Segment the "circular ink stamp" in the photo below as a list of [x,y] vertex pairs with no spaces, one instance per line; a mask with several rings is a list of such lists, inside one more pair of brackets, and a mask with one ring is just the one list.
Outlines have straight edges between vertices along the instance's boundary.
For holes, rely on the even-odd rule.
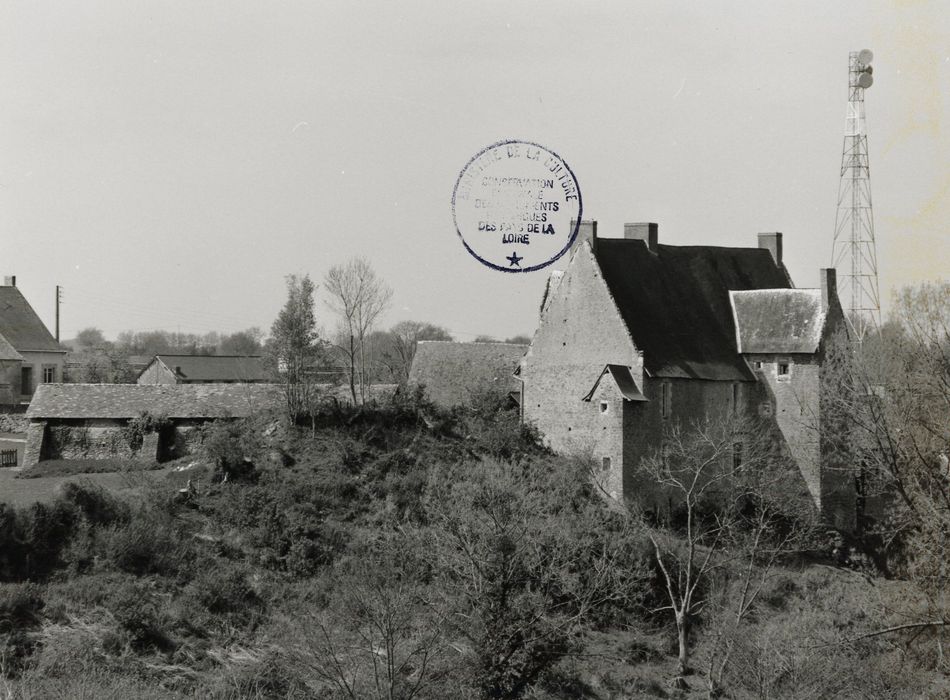
[[452,205],[456,230],[467,250],[487,267],[506,272],[530,272],[548,266],[567,252],[576,238],[582,215],[581,192],[575,176],[567,164],[558,154],[536,143],[511,140],[492,144],[475,155],[460,173],[453,192]]

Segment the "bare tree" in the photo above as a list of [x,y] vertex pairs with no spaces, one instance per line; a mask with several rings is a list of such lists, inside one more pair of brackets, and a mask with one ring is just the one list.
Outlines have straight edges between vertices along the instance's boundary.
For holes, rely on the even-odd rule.
[[308,618],[304,630],[307,650],[297,655],[301,665],[323,684],[335,690],[337,695],[355,700],[374,698],[381,700],[410,700],[430,693],[451,668],[445,661],[450,650],[443,637],[443,613],[433,601],[436,597],[422,581],[427,578],[409,542],[391,540],[374,545],[337,565],[330,580],[334,583],[327,609]]
[[902,635],[915,644],[933,643],[935,666],[944,673],[950,672],[950,661],[945,649],[947,629],[950,623],[950,488],[950,282],[940,282],[904,288],[895,297],[891,318],[878,335],[871,335],[855,351],[842,344],[832,348],[828,355],[841,358],[835,366],[837,389],[829,397],[837,413],[845,417],[853,461],[862,466],[862,491],[865,527],[879,538],[875,561],[891,573],[910,579],[922,593],[923,602],[906,596],[885,605],[881,627],[868,634]]
[[[777,522],[776,501],[763,496],[778,491],[790,503],[805,503],[807,498],[792,472],[771,447],[768,429],[738,419],[706,420],[685,427],[675,426],[666,432],[662,449],[642,461],[639,470],[644,478],[658,485],[673,507],[673,511],[665,514],[665,525],[656,525],[658,515],[635,505],[648,528],[658,568],[661,572],[668,604],[659,609],[671,611],[677,630],[678,649],[677,684],[684,687],[692,648],[690,635],[694,619],[709,606],[709,596],[715,577],[743,558],[751,568],[766,552],[766,539],[771,543],[769,567],[789,548],[790,539],[774,537],[771,529]],[[737,624],[741,623],[754,603],[759,583],[754,586],[755,572],[747,569],[746,583],[736,604]],[[728,656],[718,659],[718,663],[728,662]]]
[[[339,317],[343,334],[343,342],[337,344],[337,348],[343,353],[348,363],[348,377],[353,404],[365,401],[368,378],[366,372],[366,339],[382,313],[388,308],[392,294],[392,289],[380,279],[365,258],[355,257],[343,265],[334,266],[326,273],[325,286],[329,296],[327,302],[329,306]],[[359,386],[359,400],[356,392]]]

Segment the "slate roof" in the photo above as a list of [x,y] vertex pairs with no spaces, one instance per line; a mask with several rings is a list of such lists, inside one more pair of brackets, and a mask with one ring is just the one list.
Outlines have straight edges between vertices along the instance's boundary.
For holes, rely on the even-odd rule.
[[631,367],[615,364],[607,364],[597,379],[590,391],[583,400],[590,401],[604,377],[610,375],[616,384],[624,399],[631,401],[648,401],[636,383],[631,371]]
[[159,354],[142,370],[142,374],[155,362],[160,362],[166,366],[170,372],[177,375],[180,382],[226,382],[230,381],[249,382],[260,382],[266,380],[263,359],[259,356],[204,356]]
[[791,288],[791,283],[785,268],[776,265],[770,253],[764,249],[658,245],[656,253],[650,252],[643,240],[605,239],[596,240],[596,257],[604,278],[638,350],[643,351],[646,372],[653,377],[692,378],[715,380],[754,380],[753,374],[738,353],[729,292],[735,290]]
[[29,419],[57,418],[64,419],[98,418],[109,419],[121,419],[135,417],[146,411],[171,418],[203,418],[242,417],[275,404],[279,399],[279,388],[272,384],[176,384],[154,385],[122,384],[39,384],[26,413]]
[[528,350],[528,345],[500,343],[473,343],[449,341],[420,341],[417,345],[409,376],[409,383],[415,385],[425,385],[429,398],[436,404],[447,407],[464,404],[469,401],[473,393],[484,388],[493,387],[505,393],[520,392],[520,382],[513,376],[523,355]]
[[776,289],[772,290],[736,291],[731,293],[738,348],[740,353],[814,353],[818,350],[826,316],[822,306],[820,289]]
[[[173,418],[208,418],[243,417],[261,410],[281,405],[282,398],[280,386],[273,384],[212,383],[208,384],[40,384],[33,396],[26,414],[29,419],[125,419],[138,416],[144,411]],[[326,399],[334,398],[345,403],[350,402],[348,385],[317,385]],[[384,400],[396,390],[396,384],[380,384],[369,387],[369,397],[376,400]]]
[[8,343],[19,352],[28,351],[67,352],[56,340],[40,319],[17,287],[13,286],[0,286],[0,332]]

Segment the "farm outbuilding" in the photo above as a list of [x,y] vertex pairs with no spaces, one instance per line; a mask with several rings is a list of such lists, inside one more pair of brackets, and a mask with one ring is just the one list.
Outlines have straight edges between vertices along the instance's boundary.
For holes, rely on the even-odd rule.
[[[209,421],[244,417],[279,404],[280,388],[272,384],[162,384],[150,385],[128,384],[51,384],[39,386],[27,414],[29,422],[23,467],[28,468],[45,459],[106,459],[117,458],[165,461],[193,453],[200,437],[199,429]],[[129,430],[133,422],[145,430]]]

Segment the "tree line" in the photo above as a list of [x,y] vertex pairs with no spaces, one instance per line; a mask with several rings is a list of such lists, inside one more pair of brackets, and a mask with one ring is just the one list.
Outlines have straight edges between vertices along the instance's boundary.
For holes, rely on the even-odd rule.
[[[88,327],[80,330],[74,339],[63,342],[70,349],[66,381],[97,383],[126,383],[135,381],[137,371],[131,357],[146,358],[159,354],[265,356],[275,374],[289,362],[294,381],[298,383],[305,373],[311,383],[347,383],[353,401],[365,401],[369,386],[380,383],[401,384],[407,381],[418,341],[454,341],[451,331],[441,326],[423,321],[403,320],[386,329],[378,328],[379,320],[390,308],[392,290],[377,274],[365,258],[357,257],[329,270],[319,286],[306,275],[290,275],[286,278],[287,300],[267,334],[256,326],[231,333],[211,332],[200,334],[166,330],[124,331],[110,341],[98,327]],[[322,320],[318,313],[317,298],[321,296],[328,313]],[[530,337],[522,335],[506,339],[502,342],[529,343]],[[478,335],[473,342],[498,342],[493,336]]]

